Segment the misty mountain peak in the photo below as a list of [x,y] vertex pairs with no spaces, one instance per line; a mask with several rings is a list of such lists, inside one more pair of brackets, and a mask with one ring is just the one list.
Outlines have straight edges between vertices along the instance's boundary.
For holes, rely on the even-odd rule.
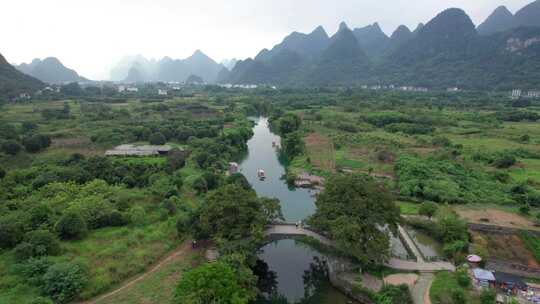
[[418,34],[424,27],[425,26],[424,23],[419,23],[413,32],[413,34]]
[[477,29],[480,34],[484,35],[488,35],[507,30],[507,29],[511,28],[514,16],[512,14],[505,6],[499,6],[483,23],[479,25]]
[[342,21],[339,26],[339,30],[337,31],[346,30],[350,30],[347,24],[345,23],[347,22]]
[[328,35],[326,31],[322,26],[318,26],[317,28],[310,33],[310,36],[324,37],[328,38]]
[[513,24],[514,27],[522,26],[535,27],[540,27],[540,0],[537,0],[527,5],[515,13],[514,17]]
[[423,27],[420,35],[427,38],[453,40],[462,37],[469,37],[477,34],[476,29],[471,19],[462,9],[454,8],[450,8],[440,13]]

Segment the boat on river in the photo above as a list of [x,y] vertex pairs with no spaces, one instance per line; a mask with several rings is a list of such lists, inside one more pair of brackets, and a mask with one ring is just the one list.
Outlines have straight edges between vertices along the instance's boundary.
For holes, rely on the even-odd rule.
[[262,169],[258,169],[257,171],[257,175],[260,180],[263,181],[266,179],[265,171]]

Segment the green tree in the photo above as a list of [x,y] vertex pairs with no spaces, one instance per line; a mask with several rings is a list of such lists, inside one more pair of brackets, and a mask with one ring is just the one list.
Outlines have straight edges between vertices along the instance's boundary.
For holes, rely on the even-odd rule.
[[168,153],[167,158],[167,166],[171,172],[175,171],[184,167],[186,162],[186,153],[183,151],[179,149],[173,149]]
[[11,155],[16,155],[20,152],[22,148],[20,144],[13,140],[6,140],[8,141],[4,141],[1,146],[1,150],[5,153]]
[[266,225],[271,222],[281,218],[281,212],[279,204],[277,200],[269,199],[259,199],[254,191],[248,190],[236,185],[226,185],[208,194],[204,204],[201,208],[199,225],[201,230],[217,239],[226,240],[241,240],[253,236],[256,238],[262,238],[262,234]]
[[15,249],[16,255],[19,260],[26,260],[33,257],[40,257],[50,255],[52,256],[60,254],[61,249],[59,240],[54,234],[47,230],[37,230],[29,232],[25,235],[24,242],[18,245]]
[[232,267],[223,262],[217,262],[213,263],[208,263],[191,270],[184,273],[175,290],[174,299],[174,303],[183,304],[196,304],[209,303],[232,304],[246,304],[255,298],[256,294],[255,290],[250,286],[243,286],[241,282],[245,279],[239,277]]
[[87,224],[83,217],[78,211],[72,210],[73,211],[68,211],[63,215],[61,217],[55,226],[56,231],[62,239],[80,239],[84,237],[88,231]]
[[302,154],[304,150],[304,142],[299,132],[293,132],[295,133],[290,133],[284,136],[283,140],[282,141],[282,146],[283,150],[285,153],[289,158],[293,158],[298,155]]
[[296,131],[300,128],[301,123],[301,119],[300,117],[296,115],[291,113],[286,113],[283,117],[279,119],[279,131],[281,135],[285,135]]
[[439,238],[445,243],[452,243],[456,241],[465,241],[466,244],[468,240],[468,234],[467,225],[465,221],[461,220],[455,212],[448,209],[444,209],[437,213],[436,227],[436,231]]
[[84,288],[88,281],[88,277],[86,269],[81,265],[74,263],[59,263],[51,266],[43,276],[43,282],[42,291],[47,295],[54,299],[55,303],[67,303],[73,300]]
[[251,190],[252,188],[245,176],[241,173],[236,173],[229,176],[228,176],[225,182],[227,184],[234,184],[239,186],[245,189],[246,190]]
[[379,228],[387,226],[395,231],[399,220],[400,212],[399,208],[395,205],[393,196],[385,187],[374,181],[371,177],[364,175],[335,175],[326,184],[326,189],[318,197],[316,202],[317,210],[308,222],[322,231],[327,232],[341,250],[356,257],[362,264],[381,263],[387,260],[390,255],[389,233]]
[[426,202],[422,203],[419,209],[419,214],[425,216],[429,217],[430,219],[434,216],[438,209],[438,205],[436,203],[430,202]]
[[157,132],[150,135],[149,140],[150,144],[155,145],[162,145],[166,144],[167,141],[165,137],[162,133],[158,132]]
[[491,304],[496,303],[496,293],[494,290],[490,289],[484,289],[481,293],[480,298],[481,304]]

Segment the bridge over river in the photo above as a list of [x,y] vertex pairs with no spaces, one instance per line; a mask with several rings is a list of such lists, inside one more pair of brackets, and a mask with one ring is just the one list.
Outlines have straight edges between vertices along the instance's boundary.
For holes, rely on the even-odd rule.
[[[398,226],[398,231],[407,245],[416,257],[416,261],[398,259],[396,258],[391,258],[386,264],[387,267],[399,270],[409,271],[430,272],[434,272],[444,270],[451,271],[455,271],[455,266],[448,262],[426,262],[412,240],[402,227]],[[327,246],[334,247],[335,243],[327,237],[307,227],[297,226],[296,224],[286,223],[281,223],[268,226],[265,232],[265,236],[270,238],[306,236],[314,239]]]

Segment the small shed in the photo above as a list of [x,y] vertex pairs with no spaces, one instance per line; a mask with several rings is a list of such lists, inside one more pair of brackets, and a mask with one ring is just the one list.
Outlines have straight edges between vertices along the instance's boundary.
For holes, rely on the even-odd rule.
[[496,282],[494,274],[490,271],[483,269],[480,268],[476,268],[472,270],[475,283],[479,286],[482,287],[489,287],[492,283]]
[[479,267],[480,263],[482,262],[482,258],[480,256],[472,254],[467,256],[467,260],[469,264],[472,268],[476,268]]

